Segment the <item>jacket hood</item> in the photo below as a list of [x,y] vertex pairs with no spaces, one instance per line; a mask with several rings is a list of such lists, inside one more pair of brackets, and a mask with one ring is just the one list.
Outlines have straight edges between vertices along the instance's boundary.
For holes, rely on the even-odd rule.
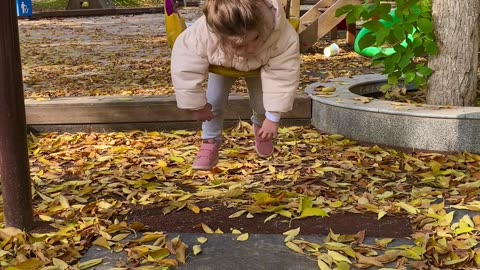
[[281,18],[286,16],[282,4],[281,6],[281,2],[277,0],[263,0],[267,6],[268,7],[272,10],[274,18],[274,30],[278,30],[281,29],[282,25],[281,24],[285,21]]

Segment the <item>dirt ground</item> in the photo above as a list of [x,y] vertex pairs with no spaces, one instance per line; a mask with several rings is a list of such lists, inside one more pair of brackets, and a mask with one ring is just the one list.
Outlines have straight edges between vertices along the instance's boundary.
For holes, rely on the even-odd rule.
[[[173,91],[170,79],[170,49],[166,42],[163,14],[143,14],[145,15],[46,19],[28,21],[28,20],[19,21],[25,91],[25,97],[40,99],[70,96],[133,95],[172,95]],[[344,38],[337,41],[344,51],[339,55],[328,59],[323,56],[323,47],[332,43],[326,38],[320,42],[308,53],[302,55],[301,84],[298,91],[302,93],[306,84],[318,81],[325,81],[338,77],[372,73],[369,59],[359,56],[346,46]],[[181,13],[189,23],[198,18],[198,10],[188,8]],[[240,79],[232,92],[246,93],[245,83]],[[343,37],[340,31],[339,38]]]

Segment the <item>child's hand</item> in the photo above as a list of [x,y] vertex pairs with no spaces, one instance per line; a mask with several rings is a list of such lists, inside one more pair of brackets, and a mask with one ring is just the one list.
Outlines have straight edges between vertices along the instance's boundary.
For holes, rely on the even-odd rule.
[[193,115],[196,120],[204,122],[204,121],[208,121],[212,120],[214,116],[211,110],[212,110],[212,105],[208,103],[202,108],[203,109],[191,111],[193,112]]
[[269,140],[274,138],[277,136],[277,132],[279,125],[279,123],[271,121],[272,120],[266,119],[265,119],[260,129],[258,134],[260,137],[261,138],[266,140],[269,139]]

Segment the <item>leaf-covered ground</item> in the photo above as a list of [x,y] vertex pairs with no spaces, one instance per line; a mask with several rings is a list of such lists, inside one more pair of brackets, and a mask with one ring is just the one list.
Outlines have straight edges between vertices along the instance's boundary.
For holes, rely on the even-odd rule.
[[[170,49],[167,45],[163,23],[163,14],[146,14],[148,15],[127,16],[49,19],[30,21],[20,21],[20,34],[26,98],[51,98],[67,96],[129,95],[172,95],[173,91],[170,80]],[[337,77],[368,73],[372,72],[369,66],[370,61],[351,52],[344,51],[341,55],[327,59],[321,54],[323,47],[320,43],[311,53],[302,55],[302,82],[298,92],[302,91],[306,84],[316,81],[324,81]],[[194,9],[186,9],[182,14],[188,21],[192,21],[200,14]],[[245,84],[241,80],[234,86],[234,92],[246,93]],[[344,47],[344,40],[340,40],[340,44]]]
[[[10,264],[17,265],[6,269],[83,269],[101,262],[97,260],[77,264],[78,260],[88,247],[93,245],[128,255],[130,267],[162,269],[184,263],[187,255],[201,254],[201,244],[208,240],[208,235],[198,240],[198,245],[187,247],[179,238],[169,239],[165,233],[151,231],[139,222],[123,218],[144,207],[157,207],[159,215],[171,215],[175,213],[195,213],[199,218],[222,207],[232,209],[231,219],[250,217],[268,223],[280,220],[315,219],[322,223],[322,217],[332,216],[337,213],[370,214],[379,219],[408,216],[411,220],[414,244],[401,246],[390,245],[391,238],[378,238],[374,245],[364,244],[365,231],[349,235],[340,235],[332,231],[323,243],[311,243],[300,239],[302,228],[291,227],[285,234],[285,247],[318,260],[319,269],[349,269],[350,264],[362,268],[379,268],[389,262],[395,262],[398,269],[460,269],[479,266],[480,251],[477,247],[480,216],[461,216],[454,220],[454,212],[459,209],[480,210],[480,206],[476,200],[480,183],[480,156],[471,154],[406,153],[374,146],[362,146],[339,135],[326,135],[308,127],[281,128],[274,156],[268,159],[258,159],[253,149],[252,126],[242,121],[237,127],[226,132],[219,165],[212,171],[200,172],[190,170],[191,163],[198,148],[199,134],[182,130],[169,133],[157,132],[46,134],[29,137],[29,146],[35,218],[44,222],[36,232],[27,234],[11,228],[0,229],[0,264],[4,267]],[[197,232],[239,234],[238,241],[248,241],[248,231],[235,228],[231,231],[221,230],[204,222],[199,222]],[[144,231],[144,237],[135,241],[126,237],[138,231]]]
[[[238,127],[226,132],[219,165],[214,171],[192,172],[190,165],[198,148],[199,134],[184,131],[160,132],[45,134],[29,137],[29,145],[35,216],[38,228],[29,234],[10,228],[0,229],[0,266],[9,269],[84,269],[102,262],[98,260],[77,263],[82,254],[93,245],[116,252],[124,252],[129,259],[123,269],[165,269],[183,263],[189,255],[199,255],[208,235],[198,239],[198,244],[188,247],[178,238],[168,238],[166,234],[142,225],[141,214],[154,213],[167,217],[176,215],[195,216],[199,220],[197,232],[238,234],[238,241],[248,241],[250,231],[240,228],[218,228],[208,215],[228,208],[232,221],[247,217],[264,227],[275,222],[298,225],[285,228],[285,247],[318,261],[319,269],[349,269],[350,265],[362,268],[380,268],[392,261],[397,269],[448,269],[479,268],[480,250],[477,246],[480,223],[480,216],[458,214],[461,208],[479,212],[480,206],[476,200],[480,183],[480,156],[471,154],[406,153],[374,146],[362,146],[339,135],[326,135],[308,127],[281,128],[275,156],[268,159],[258,159],[254,151],[251,126],[242,122]],[[64,96],[114,95],[172,95],[169,79],[169,49],[164,38],[163,15],[152,15],[20,21],[22,57],[27,98],[52,98]],[[362,230],[346,235],[331,231],[322,243],[311,243],[300,239],[301,235],[308,232],[301,221],[318,222],[343,213],[373,217],[380,220],[410,220],[412,245],[394,246],[389,238],[379,238],[372,246],[362,242],[370,231]],[[320,55],[322,43],[310,53],[303,55],[301,90],[309,82],[372,72],[369,61],[349,52],[327,59]],[[240,82],[233,91],[244,94],[245,87]],[[144,232],[142,239],[130,240],[135,232]],[[192,12],[183,14],[191,19],[198,15]]]
[[[32,0],[32,10],[35,14],[37,12],[65,10],[68,4],[68,0]],[[159,0],[111,0],[115,8],[126,8],[147,7],[158,7],[163,5],[163,1]]]

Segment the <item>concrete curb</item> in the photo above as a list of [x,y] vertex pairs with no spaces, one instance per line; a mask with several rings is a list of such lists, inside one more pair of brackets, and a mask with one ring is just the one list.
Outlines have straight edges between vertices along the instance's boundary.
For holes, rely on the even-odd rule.
[[[466,151],[474,153],[480,153],[480,139],[478,135],[480,131],[480,107],[446,107],[426,105],[420,106],[375,99],[368,103],[362,103],[360,94],[377,92],[380,86],[386,82],[386,77],[378,74],[356,76],[349,78],[338,78],[329,83],[314,83],[308,86],[305,90],[312,99],[312,124],[317,128],[328,133],[338,133],[354,140],[371,143],[405,148],[449,152]],[[320,86],[337,88],[331,97],[324,97],[316,95],[314,90]]]

